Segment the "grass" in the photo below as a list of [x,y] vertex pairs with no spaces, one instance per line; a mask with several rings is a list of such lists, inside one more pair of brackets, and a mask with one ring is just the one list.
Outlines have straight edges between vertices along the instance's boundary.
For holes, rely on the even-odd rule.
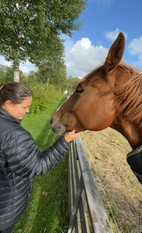
[[[126,160],[126,155],[132,150],[126,139],[120,134],[114,130],[110,128],[97,132],[86,131],[81,135],[84,143],[84,145],[86,150],[89,155],[88,158],[91,166],[94,173],[97,185],[99,189],[106,208],[107,213],[114,233],[118,232],[117,228],[119,228],[119,232],[124,233],[138,233],[142,232],[142,203],[141,199],[142,187],[132,172]],[[115,217],[115,222],[112,217],[113,216]],[[102,185],[104,190],[102,192]],[[105,195],[103,194],[105,190]],[[109,206],[107,205],[109,201]],[[111,206],[111,211],[109,210]],[[116,220],[117,226],[115,223]]]
[[[36,177],[34,181],[33,193],[31,200],[26,209],[14,228],[13,233],[21,232],[24,233],[60,233],[67,232],[68,218],[68,203],[67,199],[68,195],[67,190],[67,157],[65,157],[55,168],[51,170],[46,174],[40,177]],[[39,115],[29,116],[25,117],[22,122],[22,126],[29,131],[32,135],[38,147],[42,151],[54,143],[58,138],[56,134],[54,134],[50,126],[50,120],[52,115],[58,107],[65,99],[63,99],[53,104],[48,104],[47,109]]]

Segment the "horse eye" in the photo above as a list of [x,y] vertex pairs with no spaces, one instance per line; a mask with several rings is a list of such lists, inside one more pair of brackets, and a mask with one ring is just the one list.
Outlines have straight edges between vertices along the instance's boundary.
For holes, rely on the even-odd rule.
[[77,88],[76,91],[77,93],[81,93],[84,92],[84,89],[80,88]]

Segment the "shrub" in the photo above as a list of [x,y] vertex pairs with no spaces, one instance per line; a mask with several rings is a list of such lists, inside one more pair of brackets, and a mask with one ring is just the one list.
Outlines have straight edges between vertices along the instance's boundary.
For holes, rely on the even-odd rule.
[[31,89],[33,92],[33,99],[32,104],[30,108],[30,112],[31,114],[35,113],[39,113],[46,108],[48,103],[55,103],[61,96],[62,95],[60,91],[55,89],[55,86],[51,85],[46,86],[48,85],[41,83],[37,83],[39,84],[35,84],[33,88],[32,86]]
[[62,94],[60,90],[56,90],[58,89],[53,85],[48,85],[47,90],[47,103],[55,103],[60,97],[61,99]]

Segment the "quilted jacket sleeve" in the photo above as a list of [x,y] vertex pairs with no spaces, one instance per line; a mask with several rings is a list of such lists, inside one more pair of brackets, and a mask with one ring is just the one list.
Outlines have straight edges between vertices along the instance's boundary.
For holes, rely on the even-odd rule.
[[66,142],[63,136],[62,136],[50,147],[46,150],[42,152],[40,152],[40,151],[36,145],[30,133],[26,131],[23,132],[10,135],[3,139],[3,144],[2,148],[4,156],[10,170],[20,176],[27,177],[33,177],[38,176],[44,174],[54,167],[68,152],[71,144]]

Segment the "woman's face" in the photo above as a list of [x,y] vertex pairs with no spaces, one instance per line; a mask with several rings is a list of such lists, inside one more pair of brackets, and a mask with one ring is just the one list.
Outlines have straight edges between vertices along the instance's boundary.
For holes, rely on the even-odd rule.
[[32,103],[32,97],[30,96],[28,97],[27,97],[19,104],[14,104],[9,100],[6,101],[2,107],[5,109],[12,115],[17,119],[21,119],[20,120],[24,117],[25,114],[29,112],[29,108]]

